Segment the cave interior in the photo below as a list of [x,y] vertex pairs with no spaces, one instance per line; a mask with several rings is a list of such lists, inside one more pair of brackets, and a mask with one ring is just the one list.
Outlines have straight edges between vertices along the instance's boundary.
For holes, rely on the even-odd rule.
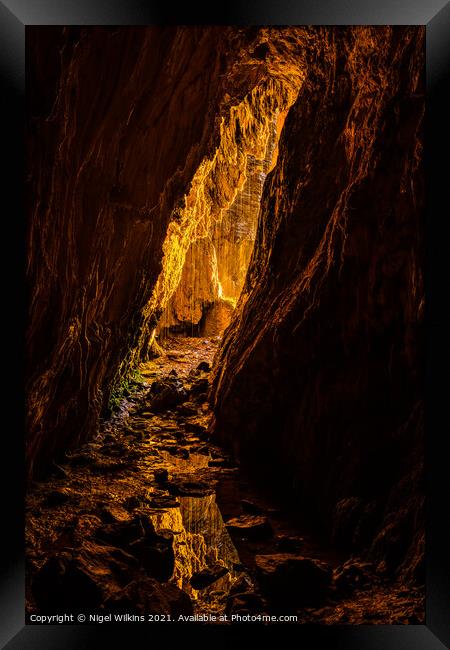
[[28,613],[83,610],[192,617],[205,614],[225,617],[293,615],[298,623],[415,624],[424,622],[423,359],[423,201],[424,31],[422,27],[172,27],[28,27],[26,37],[27,75],[28,318],[27,335],[26,529]]

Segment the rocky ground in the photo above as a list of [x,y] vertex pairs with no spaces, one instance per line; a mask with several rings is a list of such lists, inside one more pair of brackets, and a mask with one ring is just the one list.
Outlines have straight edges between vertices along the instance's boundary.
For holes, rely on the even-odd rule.
[[395,624],[423,622],[423,593],[388,583],[370,564],[357,557],[342,557],[323,547],[295,522],[291,514],[258,493],[233,459],[209,440],[208,429],[210,414],[207,399],[210,365],[217,346],[217,340],[178,338],[165,341],[165,355],[141,367],[143,381],[137,382],[131,395],[124,399],[118,411],[104,423],[93,441],[67,456],[47,481],[32,484],[27,497],[27,612],[86,611],[118,611],[149,614],[238,613],[297,614],[299,623]]

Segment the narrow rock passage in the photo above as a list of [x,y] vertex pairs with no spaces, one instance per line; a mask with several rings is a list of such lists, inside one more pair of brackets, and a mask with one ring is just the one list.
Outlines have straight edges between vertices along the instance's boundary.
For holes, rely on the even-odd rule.
[[299,622],[346,623],[419,623],[422,595],[387,586],[371,565],[358,558],[347,559],[324,549],[293,520],[290,513],[258,492],[229,455],[209,440],[208,429],[210,413],[207,397],[210,367],[220,339],[178,338],[166,339],[164,355],[140,367],[140,378],[113,416],[104,422],[94,440],[68,455],[65,464],[56,467],[50,480],[34,484],[27,497],[27,611],[90,610],[177,616],[197,614],[257,615],[295,613]]

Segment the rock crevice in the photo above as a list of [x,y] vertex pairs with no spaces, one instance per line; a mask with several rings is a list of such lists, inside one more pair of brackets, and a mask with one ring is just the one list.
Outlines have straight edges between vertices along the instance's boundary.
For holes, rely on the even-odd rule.
[[[256,242],[244,289],[245,299],[238,305],[215,364],[215,375],[212,398],[215,415],[214,435],[263,476],[269,476],[295,496],[329,532],[343,500],[356,498],[360,511],[353,518],[355,529],[348,532],[351,545],[358,526],[366,526],[366,543],[375,539],[376,558],[396,569],[409,548],[418,544],[423,517],[420,481],[422,441],[423,306],[422,211],[423,207],[422,132],[424,108],[423,30],[413,28],[351,28],[325,32],[319,56],[309,62],[307,75],[296,101],[288,115],[280,141],[277,165],[265,182]],[[389,534],[382,536],[387,526],[395,529],[399,555],[389,563]]]

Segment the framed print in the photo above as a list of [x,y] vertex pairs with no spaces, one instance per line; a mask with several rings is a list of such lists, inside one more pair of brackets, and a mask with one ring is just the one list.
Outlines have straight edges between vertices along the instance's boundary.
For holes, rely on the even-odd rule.
[[[2,646],[10,650],[80,648],[152,642],[156,636],[225,639],[250,627],[252,634],[294,634],[299,643],[346,649],[439,650],[449,646],[447,479],[445,447],[446,323],[442,315],[446,294],[445,200],[447,191],[444,136],[448,123],[449,7],[441,0],[426,3],[294,2],[237,3],[205,9],[194,3],[180,9],[158,2],[0,1],[6,183],[4,300],[6,322],[18,319],[4,347],[9,354],[5,411],[17,417],[5,434],[5,551],[2,558]],[[23,270],[25,287],[12,288]]]

